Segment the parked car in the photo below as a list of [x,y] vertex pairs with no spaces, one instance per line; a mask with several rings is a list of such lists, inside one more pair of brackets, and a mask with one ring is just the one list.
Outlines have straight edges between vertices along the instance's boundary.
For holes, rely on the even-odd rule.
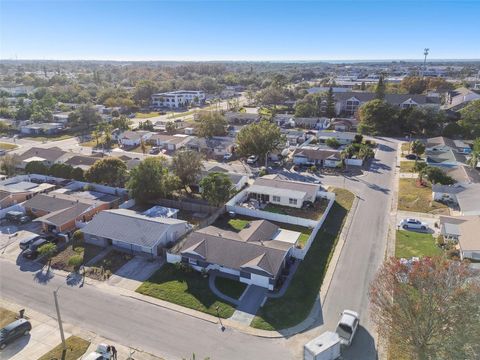
[[106,344],[100,344],[96,347],[98,348],[93,352],[89,354],[84,358],[82,359],[87,360],[103,360],[112,359],[112,354],[107,350],[111,347]]
[[233,155],[232,153],[228,153],[224,154],[223,158],[224,160],[228,160],[232,159]]
[[10,211],[5,215],[6,219],[10,221],[15,223],[22,224],[28,223],[31,219],[22,212],[20,211]]
[[30,245],[22,254],[22,256],[28,259],[35,259],[37,258],[39,254],[38,249],[49,242],[47,239],[43,238],[39,238],[32,243]]
[[39,235],[33,235],[23,239],[19,242],[19,246],[21,250],[25,250],[35,241],[41,238],[41,236]]
[[6,326],[0,330],[0,349],[4,349],[7,345],[9,343],[22,336],[27,336],[32,328],[31,323],[25,319],[22,318],[11,323]]
[[404,229],[414,229],[425,230],[428,228],[428,224],[425,223],[420,221],[420,220],[412,218],[406,218],[408,219],[404,219],[400,222],[400,226]]
[[149,154],[156,155],[154,154],[159,154],[160,152],[160,148],[158,147],[152,147],[149,152]]
[[339,335],[341,344],[346,346],[350,346],[358,327],[360,321],[358,313],[351,310],[344,310],[341,314],[340,320],[337,326],[336,333]]
[[420,160],[420,157],[415,154],[408,154],[407,156],[406,154],[406,159],[411,160]]
[[247,164],[255,164],[258,160],[258,156],[254,155],[252,155],[247,158]]

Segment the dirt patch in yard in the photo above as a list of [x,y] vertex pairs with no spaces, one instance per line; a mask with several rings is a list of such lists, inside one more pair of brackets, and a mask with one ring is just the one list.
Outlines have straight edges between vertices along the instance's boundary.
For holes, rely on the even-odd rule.
[[111,250],[107,255],[92,266],[86,269],[86,275],[91,278],[102,281],[109,279],[111,275],[118,271],[118,270],[133,258],[133,256],[116,250]]
[[328,204],[328,199],[319,199],[314,203],[312,208],[304,209],[296,208],[287,206],[283,206],[269,203],[263,210],[269,212],[275,213],[308,219],[313,220],[320,220]]
[[[74,250],[70,243],[66,247],[61,250],[52,258],[51,267],[55,269],[71,272],[75,270],[74,267],[68,264],[70,258],[76,255],[83,257],[83,264],[87,263],[90,260],[98,254],[103,248],[96,246],[88,244],[84,246],[76,246]],[[44,258],[43,262],[44,264],[48,261]]]
[[17,314],[11,311],[0,307],[0,328],[2,328],[14,321],[16,320],[16,316]]

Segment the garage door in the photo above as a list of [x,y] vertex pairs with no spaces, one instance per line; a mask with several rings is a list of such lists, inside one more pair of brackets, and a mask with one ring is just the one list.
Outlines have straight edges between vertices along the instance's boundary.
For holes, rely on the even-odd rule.
[[251,276],[251,283],[253,284],[267,288],[269,287],[269,278],[264,276],[262,276],[255,274],[252,273]]

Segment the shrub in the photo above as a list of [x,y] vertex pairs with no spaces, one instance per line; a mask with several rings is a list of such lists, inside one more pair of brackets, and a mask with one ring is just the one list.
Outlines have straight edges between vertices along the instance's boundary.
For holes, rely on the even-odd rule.
[[73,267],[76,270],[82,265],[83,261],[83,256],[81,255],[72,255],[68,260],[68,265]]
[[460,258],[460,254],[458,249],[454,248],[453,248],[446,251],[446,254],[449,259],[456,260]]
[[436,242],[437,246],[442,247],[445,245],[445,240],[443,236],[441,235],[437,237]]
[[261,177],[267,175],[267,170],[264,168],[262,168],[259,172],[259,176]]
[[316,166],[312,166],[309,168],[310,172],[315,173],[317,171],[317,167]]

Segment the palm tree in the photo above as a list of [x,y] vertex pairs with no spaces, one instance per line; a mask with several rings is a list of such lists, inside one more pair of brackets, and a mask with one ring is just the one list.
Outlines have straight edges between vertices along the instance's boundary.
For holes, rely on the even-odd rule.
[[480,153],[475,151],[471,153],[471,156],[469,160],[468,159],[468,164],[471,168],[475,169],[477,167],[478,163],[480,160]]
[[142,139],[140,144],[142,152],[145,156],[147,150],[146,148],[146,145],[143,139]]
[[425,152],[426,146],[419,140],[415,140],[411,145],[411,150],[416,156],[415,163],[417,163],[419,157]]
[[96,142],[96,147],[100,146],[99,145],[99,141],[100,133],[98,130],[94,130],[92,133],[92,136],[95,138]]

